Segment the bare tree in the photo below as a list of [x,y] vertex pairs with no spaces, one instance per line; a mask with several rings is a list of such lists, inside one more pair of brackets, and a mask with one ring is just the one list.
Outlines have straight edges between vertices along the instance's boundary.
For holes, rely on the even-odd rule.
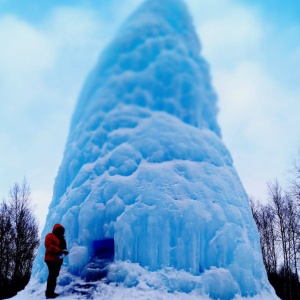
[[269,198],[269,203],[265,205],[260,204],[251,199],[251,207],[253,216],[257,225],[260,236],[260,240],[263,259],[269,279],[275,289],[277,294],[283,299],[300,299],[299,271],[300,265],[300,149],[299,154],[291,170],[289,170],[289,176],[290,186],[288,190],[283,190],[277,181],[268,184]]
[[300,148],[299,151],[298,158],[294,160],[294,163],[292,169],[291,168],[290,173],[291,179],[290,177],[291,188],[291,192],[292,196],[296,199],[296,202],[299,210],[300,206]]
[[10,210],[6,202],[0,203],[0,290],[2,290],[5,285],[10,282],[11,274],[11,263],[12,265],[11,256],[11,248],[12,228],[12,224],[10,218]]
[[[273,184],[269,184],[269,193],[275,221],[275,228],[278,234],[278,238],[277,240],[282,254],[283,264],[281,271],[284,282],[284,299],[293,299],[293,293],[299,298],[299,277],[298,275],[299,259],[299,206],[294,193],[284,192],[276,180]],[[293,292],[293,287],[292,285],[294,281],[295,283],[296,292]]]
[[6,285],[6,293],[9,287],[10,294],[1,295],[3,288],[0,289],[0,297],[11,297],[26,286],[30,278],[33,261],[35,257],[37,248],[39,244],[38,225],[30,203],[30,189],[25,179],[24,180],[21,186],[16,183],[10,190],[9,194],[10,198],[8,202],[2,202],[0,209],[0,238],[1,245],[0,249],[1,261],[1,266],[4,265],[0,272],[0,286]]
[[[299,266],[299,241],[300,235],[299,228],[300,224],[299,207],[296,202],[291,196],[286,196],[286,208],[287,228],[287,232],[289,244],[289,264],[290,268],[295,275],[296,281],[299,282],[298,268]],[[299,300],[299,286],[297,283],[296,288],[296,293]]]
[[277,262],[278,256],[276,244],[277,236],[275,226],[274,211],[270,205],[265,206],[258,203],[256,203],[254,199],[250,199],[251,208],[253,216],[257,226],[260,236],[260,241],[262,253],[263,260],[266,270],[268,274],[276,273],[277,269]]
[[289,242],[288,238],[287,225],[285,205],[285,199],[283,195],[282,189],[276,179],[275,183],[269,183],[268,186],[269,194],[274,211],[274,216],[276,219],[276,226],[280,239],[280,244],[283,256],[283,266],[284,288],[284,299],[287,299],[287,284],[289,281],[287,277],[290,272],[289,259]]

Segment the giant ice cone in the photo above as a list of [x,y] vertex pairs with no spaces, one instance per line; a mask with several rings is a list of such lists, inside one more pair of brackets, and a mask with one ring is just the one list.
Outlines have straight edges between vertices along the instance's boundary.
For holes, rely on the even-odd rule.
[[[223,144],[217,120],[216,96],[212,87],[207,63],[200,55],[200,44],[193,27],[191,18],[184,3],[178,0],[148,0],[128,19],[112,42],[101,55],[98,63],[87,79],[73,116],[63,159],[55,183],[53,196],[42,237],[57,223],[62,223],[66,228],[66,238],[71,253],[81,253],[80,264],[70,256],[68,263],[69,271],[79,274],[93,253],[93,241],[108,238],[115,238],[115,260],[130,261],[154,271],[167,267],[185,271],[202,279],[205,293],[225,299],[235,294],[253,295],[272,290],[267,279],[261,256],[258,233],[252,217],[247,195],[234,167],[230,153]],[[45,269],[43,261],[43,245],[41,245],[34,267],[34,276],[42,276]],[[222,290],[214,295],[214,291],[223,286],[227,296],[222,297]]]

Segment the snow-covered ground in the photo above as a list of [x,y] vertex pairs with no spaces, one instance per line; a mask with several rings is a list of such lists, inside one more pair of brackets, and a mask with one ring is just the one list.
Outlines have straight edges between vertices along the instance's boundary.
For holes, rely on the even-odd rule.
[[[128,288],[121,284],[107,284],[101,281],[92,283],[89,291],[88,288],[83,288],[88,285],[78,280],[78,284],[82,283],[84,287],[77,290],[74,289],[74,284],[64,287],[57,286],[56,292],[60,294],[60,296],[56,298],[61,300],[78,299],[112,300],[129,299],[152,300],[159,299],[161,300],[166,299],[170,300],[174,299],[205,300],[211,299],[207,296],[200,296],[194,291],[190,294],[175,292],[177,293],[169,293],[165,290],[155,290],[146,285],[141,284],[136,287]],[[40,300],[45,299],[45,284],[41,285],[39,283],[31,281],[29,286],[25,290],[18,293],[19,294],[12,299],[17,300],[24,300],[31,299]]]
[[[146,300],[210,300],[211,298],[203,293],[199,290],[194,290],[190,293],[176,292],[169,293],[166,288],[155,289],[144,282],[140,282],[137,286],[129,288],[122,283],[112,283],[108,284],[103,281],[99,281],[88,283],[81,280],[73,276],[72,281],[69,285],[63,286],[58,285],[55,291],[61,295],[56,298],[62,300],[79,300],[83,299],[106,300],[129,300],[131,299]],[[38,300],[45,300],[45,293],[46,283],[41,284],[36,280],[31,280],[27,287],[16,295],[12,300],[27,300],[31,299]],[[278,298],[272,296],[268,293],[264,293],[251,297],[241,297],[240,295],[236,295],[233,300],[249,299],[254,300],[273,300]],[[153,274],[153,280],[156,280],[155,276]]]
[[[203,295],[199,295],[195,290],[189,294],[176,292],[177,293],[169,293],[164,290],[154,290],[146,286],[140,285],[136,287],[127,288],[122,285],[110,284],[109,285],[102,282],[97,282],[96,287],[92,294],[88,294],[80,295],[80,291],[76,292],[69,293],[63,289],[59,288],[57,290],[61,295],[55,299],[64,300],[77,300],[84,299],[107,300],[125,300],[129,299],[148,300],[207,300],[212,299],[207,296]],[[33,284],[13,298],[11,299],[18,300],[27,300],[31,299],[40,300],[45,299],[44,291],[45,287],[44,285],[35,287]],[[238,296],[235,297],[234,300],[244,299],[261,300],[276,299],[274,298],[270,298],[270,295],[266,294],[260,295],[249,298],[245,298]],[[29,288],[35,290],[34,294],[30,292]]]
[[[241,297],[238,293],[235,295],[229,292],[231,288],[228,281],[228,286],[226,286],[226,278],[218,278],[221,280],[215,284],[215,290],[213,293],[209,288],[208,279],[201,276],[194,276],[187,272],[174,270],[169,268],[163,270],[152,272],[136,264],[132,264],[128,262],[115,262],[110,265],[107,277],[102,280],[88,282],[83,280],[76,276],[72,275],[68,272],[67,267],[63,267],[58,278],[58,283],[55,291],[61,295],[57,298],[61,300],[74,299],[116,300],[127,299],[152,300],[197,300],[202,300],[217,299],[226,300],[232,299],[237,300],[241,299],[264,300],[273,300],[278,299],[275,295],[273,291],[263,291],[258,295],[251,297]],[[32,278],[30,282],[25,289],[12,299],[15,300],[24,300],[31,299],[40,300],[45,299],[45,295],[46,283],[40,283],[38,279]],[[205,275],[215,281],[214,275],[220,275],[220,270],[211,270]],[[228,271],[224,269],[223,276],[226,277]],[[210,296],[205,292],[209,290]]]

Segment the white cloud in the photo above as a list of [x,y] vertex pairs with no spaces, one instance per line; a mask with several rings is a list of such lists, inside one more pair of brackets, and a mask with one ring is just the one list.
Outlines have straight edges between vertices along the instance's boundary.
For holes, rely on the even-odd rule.
[[0,49],[0,74],[1,84],[0,97],[2,100],[0,104],[1,113],[11,113],[17,108],[23,105],[26,105],[29,100],[35,98],[38,92],[38,88],[40,84],[40,74],[50,67],[54,58],[53,54],[49,49],[49,41],[39,32],[26,23],[11,16],[0,19],[0,38],[3,43]]
[[226,11],[223,15],[209,20],[200,26],[198,31],[201,33],[201,38],[203,41],[203,52],[205,56],[206,52],[215,64],[224,65],[228,65],[236,62],[242,59],[251,58],[259,49],[260,43],[264,36],[263,28],[261,25],[260,21],[254,12],[249,12],[248,9],[241,7],[235,7]]
[[34,28],[27,23],[13,16],[5,16],[0,19],[0,35],[3,42],[3,47],[0,48],[1,54],[0,58],[1,64],[1,71],[10,72],[26,72],[34,67],[42,69],[50,65],[53,59],[52,54],[49,50],[49,44],[46,38]]
[[45,223],[46,218],[48,211],[48,207],[50,202],[52,198],[52,190],[50,191],[39,189],[31,191],[31,196],[34,214],[37,219],[39,223],[39,230],[41,231]]
[[211,67],[213,83],[219,97],[219,105],[220,109],[219,120],[224,140],[233,156],[235,165],[247,191],[263,201],[267,196],[266,181],[278,178],[282,181],[285,177],[285,170],[288,166],[299,145],[300,135],[298,129],[298,118],[300,110],[299,96],[300,90],[295,82],[299,80],[299,69],[294,67],[300,64],[299,43],[295,33],[299,33],[299,27],[281,28],[264,18],[262,12],[232,0],[194,1],[188,0],[203,47],[203,55],[207,60]]
[[242,63],[234,70],[229,72],[223,71],[215,74],[215,81],[220,97],[220,122],[225,140],[234,158],[236,166],[248,192],[254,194],[258,197],[262,197],[266,196],[265,181],[272,180],[276,177],[282,179],[284,174],[284,170],[287,166],[287,157],[293,153],[295,149],[291,149],[291,140],[296,139],[295,132],[290,131],[289,128],[293,128],[297,123],[298,118],[296,114],[290,113],[290,104],[296,95],[292,94],[286,87],[279,82],[274,81],[258,64]]
[[[28,105],[39,106],[43,103],[61,104],[63,98],[65,105],[68,98],[64,97],[53,97],[49,102],[49,97],[56,95],[52,91],[58,91],[62,92],[71,87],[66,85],[71,85],[74,92],[74,99],[78,94],[79,89],[78,84],[79,79],[81,84],[86,73],[94,62],[102,42],[94,38],[102,27],[90,16],[89,12],[81,12],[80,17],[80,26],[78,26],[79,12],[72,10],[57,10],[47,22],[43,29],[36,28],[25,22],[14,17],[5,17],[0,20],[0,37],[3,42],[4,46],[0,48],[0,63],[1,67],[0,72],[1,84],[0,97],[2,100],[0,106],[3,116],[9,117],[17,113],[22,113],[24,108],[28,108]],[[91,48],[91,41],[97,40],[98,44],[94,43]]]

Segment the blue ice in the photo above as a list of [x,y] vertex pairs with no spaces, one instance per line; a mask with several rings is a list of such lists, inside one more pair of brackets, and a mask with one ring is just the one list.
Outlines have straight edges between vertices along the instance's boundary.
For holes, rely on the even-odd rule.
[[[115,242],[115,263],[108,274],[111,281],[122,281],[129,287],[137,284],[136,269],[140,268],[148,272],[157,272],[158,276],[171,292],[178,290],[188,292],[197,289],[213,298],[230,299],[236,294],[252,296],[265,291],[273,293],[268,281],[261,256],[258,232],[252,217],[247,195],[236,171],[231,157],[221,138],[220,128],[217,123],[217,98],[211,82],[208,64],[202,57],[200,43],[194,29],[192,20],[184,3],[178,0],[148,0],[141,5],[124,24],[114,39],[101,55],[97,64],[88,77],[81,93],[73,116],[63,159],[55,183],[53,197],[42,236],[49,232],[55,223],[62,223],[66,230],[66,238],[70,253],[66,266],[71,274],[80,275],[92,256],[94,242],[106,238],[113,238]],[[34,265],[33,276],[45,281],[47,273],[43,260],[44,248],[41,244]],[[176,276],[177,272],[183,272],[184,276]]]

